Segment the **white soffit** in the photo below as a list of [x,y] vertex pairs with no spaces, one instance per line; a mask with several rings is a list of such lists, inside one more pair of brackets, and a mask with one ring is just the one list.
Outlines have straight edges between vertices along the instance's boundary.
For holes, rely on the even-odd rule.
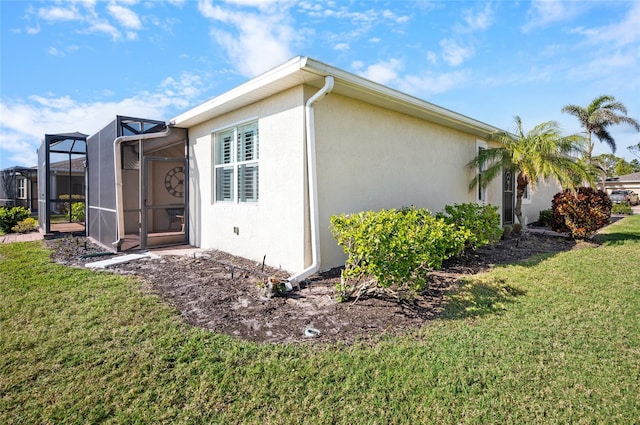
[[323,86],[325,76],[332,75],[336,81],[332,92],[368,103],[472,134],[482,138],[499,129],[484,123],[371,81],[307,57],[297,57],[261,75],[172,119],[176,126],[188,128],[228,112],[256,102],[300,84],[305,84],[319,88]]

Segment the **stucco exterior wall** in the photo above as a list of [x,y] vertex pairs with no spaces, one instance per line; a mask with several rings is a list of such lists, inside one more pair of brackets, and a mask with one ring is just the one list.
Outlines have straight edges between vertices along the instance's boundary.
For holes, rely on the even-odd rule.
[[563,190],[561,186],[554,180],[551,179],[546,181],[542,180],[537,183],[535,190],[530,190],[531,195],[529,200],[523,200],[522,210],[524,219],[526,224],[532,223],[538,220],[540,211],[552,208],[552,200],[555,194]]
[[[303,88],[299,86],[233,112],[220,116],[189,129],[189,240],[191,244],[204,248],[221,250],[261,262],[266,254],[266,264],[289,271],[297,271],[305,268],[305,206],[304,131],[304,109]],[[256,119],[259,126],[259,202],[252,203],[215,202],[213,189],[214,157],[212,133]]]
[[[345,258],[341,248],[337,245],[329,229],[329,218],[335,214],[413,206],[426,208],[433,212],[441,211],[448,204],[477,202],[476,190],[469,190],[469,183],[475,174],[464,166],[476,155],[476,136],[454,130],[331,93],[315,105],[316,143],[319,193],[321,252],[321,270],[342,264]],[[497,179],[487,188],[488,202],[495,205],[501,205],[501,180]]]

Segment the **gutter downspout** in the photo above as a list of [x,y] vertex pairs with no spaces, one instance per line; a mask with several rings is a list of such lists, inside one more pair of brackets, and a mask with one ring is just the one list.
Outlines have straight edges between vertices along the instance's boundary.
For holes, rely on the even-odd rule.
[[132,141],[141,141],[149,139],[165,137],[171,134],[172,130],[171,123],[165,131],[161,132],[117,137],[114,141],[114,161],[116,193],[116,217],[117,221],[116,236],[117,240],[111,244],[116,248],[117,252],[122,244],[122,238],[125,233],[123,205],[122,180],[122,160],[120,146],[123,142]]
[[325,85],[314,95],[306,102],[305,109],[306,131],[306,152],[309,206],[311,241],[312,264],[302,271],[289,278],[286,285],[287,290],[291,290],[293,286],[298,286],[300,282],[318,271],[320,264],[319,216],[317,185],[316,157],[315,138],[314,112],[313,107],[314,103],[332,91],[334,86],[334,77],[330,75],[325,77]]

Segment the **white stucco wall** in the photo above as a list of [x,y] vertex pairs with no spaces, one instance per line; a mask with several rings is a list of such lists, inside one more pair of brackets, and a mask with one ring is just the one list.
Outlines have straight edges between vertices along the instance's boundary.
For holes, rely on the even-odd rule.
[[[305,192],[304,165],[304,107],[303,90],[300,86],[233,112],[221,116],[189,129],[190,169],[190,189],[189,240],[191,244],[204,248],[221,250],[260,262],[266,254],[266,264],[290,271],[300,271],[305,265],[305,214],[303,198]],[[213,202],[213,133],[255,119],[259,122],[259,203],[235,203]],[[233,231],[238,228],[238,235]]]
[[554,180],[550,179],[551,180],[542,180],[537,183],[535,189],[530,189],[530,200],[523,200],[522,210],[523,214],[523,219],[525,219],[527,224],[533,223],[538,220],[540,211],[552,208],[552,200],[554,195],[562,190],[561,186]]
[[[333,214],[404,207],[413,205],[426,208],[433,212],[441,211],[447,204],[476,202],[476,191],[468,188],[474,172],[464,167],[476,154],[477,137],[334,94],[330,94],[315,105],[320,220],[321,248],[321,268],[325,269],[342,264],[345,258],[341,248],[337,245],[329,229],[329,219]],[[497,179],[487,188],[488,202],[495,205],[501,205],[501,180]]]

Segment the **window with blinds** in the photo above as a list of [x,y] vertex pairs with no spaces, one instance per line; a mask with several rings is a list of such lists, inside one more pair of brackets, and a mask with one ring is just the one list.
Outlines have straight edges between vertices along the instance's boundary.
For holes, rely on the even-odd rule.
[[256,121],[214,134],[215,150],[214,180],[215,200],[219,202],[238,202],[245,203],[258,201],[259,166],[258,162],[259,154],[259,146],[258,125]]

